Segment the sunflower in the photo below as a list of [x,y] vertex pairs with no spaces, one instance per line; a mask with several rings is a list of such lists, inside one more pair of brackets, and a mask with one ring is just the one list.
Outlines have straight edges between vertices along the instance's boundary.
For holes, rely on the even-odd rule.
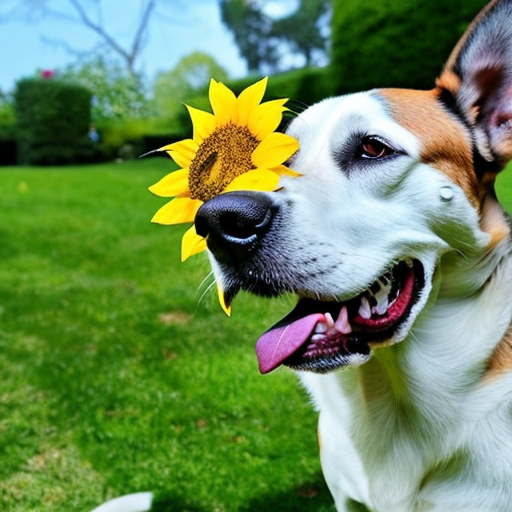
[[[224,192],[243,190],[271,191],[276,189],[281,175],[298,176],[283,164],[298,150],[298,141],[290,136],[275,131],[281,122],[287,99],[280,99],[261,103],[266,89],[267,77],[240,92],[238,97],[223,84],[212,79],[209,88],[209,99],[213,113],[206,112],[187,106],[193,125],[193,137],[159,148],[171,156],[180,168],[166,176],[150,188],[151,193],[164,197],[175,197],[154,214],[152,222],[169,225],[193,222],[198,210],[203,203]],[[183,260],[206,249],[206,240],[197,234],[193,225],[183,236],[181,254]],[[222,289],[218,283],[220,301],[224,311],[229,312],[224,303]]]

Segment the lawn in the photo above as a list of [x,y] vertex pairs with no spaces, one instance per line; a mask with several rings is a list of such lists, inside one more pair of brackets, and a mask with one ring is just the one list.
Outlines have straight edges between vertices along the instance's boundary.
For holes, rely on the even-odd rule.
[[164,201],[150,194],[146,189],[171,169],[169,160],[157,158],[128,163],[57,169],[6,168],[0,171],[0,416],[0,511],[88,511],[107,499],[132,492],[149,491],[155,492],[154,510],[164,512],[279,511],[332,511],[331,499],[323,483],[318,462],[315,415],[294,376],[284,369],[264,377],[259,375],[253,348],[257,337],[290,306],[243,296],[235,302],[231,320],[222,313],[212,287],[206,255],[199,255],[182,264],[179,259],[182,228],[151,225],[151,216]]
[[[152,225],[149,218],[164,201],[151,195],[146,189],[171,169],[169,161],[157,158],[130,163],[54,169],[7,168],[0,171],[0,436],[0,511],[87,512],[107,499],[132,492],[154,491],[156,512],[332,512],[334,508],[321,476],[316,443],[316,416],[292,373],[284,368],[266,376],[259,375],[253,349],[256,337],[290,307],[286,300],[269,302],[244,295],[236,299],[231,320],[222,313],[211,285],[206,257],[200,254],[183,264],[178,261],[183,228]],[[512,209],[512,172],[500,178],[500,198]]]

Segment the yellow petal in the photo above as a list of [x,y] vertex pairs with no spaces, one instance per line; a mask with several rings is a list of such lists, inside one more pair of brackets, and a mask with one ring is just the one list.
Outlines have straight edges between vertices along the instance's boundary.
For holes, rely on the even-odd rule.
[[247,172],[237,177],[225,188],[224,192],[243,190],[266,191],[271,191],[275,190],[279,182],[279,177],[276,173],[266,169],[256,169]]
[[201,201],[196,199],[184,198],[176,198],[171,201],[159,209],[152,219],[152,222],[161,224],[170,225],[189,222],[193,222],[198,209],[204,203]]
[[149,190],[156,195],[163,197],[173,197],[184,193],[188,191],[188,179],[189,169],[185,168],[173,172],[167,175],[158,182],[150,187]]
[[282,175],[294,177],[299,177],[303,175],[283,165],[278,165],[280,166],[274,167],[271,170],[281,176]]
[[215,118],[211,113],[200,110],[190,106],[186,105],[193,125],[193,141],[198,145],[206,138],[212,133],[215,127]]
[[194,140],[190,139],[186,139],[160,148],[161,151],[166,151],[181,168],[189,167],[197,152],[199,145]]
[[237,99],[237,116],[238,124],[245,126],[247,125],[252,111],[259,105],[263,98],[266,88],[268,80],[268,77],[266,77],[242,91]]
[[278,166],[288,159],[298,150],[299,146],[297,139],[282,133],[274,132],[265,137],[252,154],[252,161],[255,166],[258,167],[270,168]]
[[236,112],[236,97],[232,91],[223,84],[212,79],[210,83],[209,94],[209,99],[214,115],[217,127],[222,126],[226,124],[230,121],[236,122],[235,116]]
[[218,299],[221,306],[226,315],[229,317],[231,316],[231,307],[226,305],[224,296],[224,292],[220,284],[217,282]]
[[254,136],[260,140],[276,130],[281,122],[282,118],[282,114],[286,109],[283,105],[289,100],[285,99],[280,100],[275,100],[263,103],[251,112],[248,123],[249,129]]
[[183,262],[191,256],[203,251],[207,249],[206,239],[198,235],[194,225],[183,235],[182,241],[181,258]]

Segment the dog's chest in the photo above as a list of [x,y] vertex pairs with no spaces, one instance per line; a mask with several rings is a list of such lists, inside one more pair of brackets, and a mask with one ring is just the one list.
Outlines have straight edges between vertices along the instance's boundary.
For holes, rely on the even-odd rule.
[[[441,430],[426,425],[427,420],[411,407],[405,399],[401,401],[399,388],[403,383],[390,381],[378,365],[369,362],[364,375],[349,371],[336,376],[306,377],[306,385],[312,393],[320,409],[319,429],[322,467],[339,511],[346,510],[346,503],[352,500],[365,505],[372,511],[382,511],[407,512],[423,510],[423,503],[428,503],[428,496],[421,492],[428,482],[436,480],[436,462],[442,461],[443,472],[452,464],[451,457],[459,458],[462,454],[447,456],[458,436],[457,429],[461,427],[455,422]],[[379,386],[368,386],[367,380],[379,382]],[[445,440],[439,438],[446,435]]]

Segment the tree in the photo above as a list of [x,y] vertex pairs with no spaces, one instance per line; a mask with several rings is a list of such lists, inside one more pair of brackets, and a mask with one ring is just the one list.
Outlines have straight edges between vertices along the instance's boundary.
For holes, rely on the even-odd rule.
[[328,20],[330,17],[331,0],[301,0],[296,10],[288,16],[284,17],[273,22],[272,31],[272,36],[277,39],[291,46],[291,53],[302,55],[304,58],[306,67],[315,64],[315,54],[322,56],[326,54],[329,39]]
[[233,34],[236,43],[242,56],[246,61],[250,72],[272,72],[290,67],[285,63],[289,55],[303,57],[306,67],[316,63],[315,55],[325,56],[329,37],[329,24],[331,0],[301,0],[295,10],[289,15],[275,19],[265,13],[266,2],[262,0],[220,0],[222,21]]
[[233,34],[236,43],[242,56],[246,61],[250,73],[265,70],[273,71],[276,67],[279,60],[276,41],[272,36],[272,21],[261,9],[254,0],[220,0],[221,14],[222,21]]
[[109,59],[102,54],[77,61],[58,73],[58,77],[63,80],[84,86],[93,93],[92,110],[92,118],[95,123],[114,118],[134,118],[147,116],[149,108],[141,83],[137,76],[122,66],[114,59]]
[[156,80],[163,80],[167,82],[169,86],[174,87],[186,88],[187,92],[192,91],[196,91],[207,86],[212,77],[217,80],[224,81],[228,79],[228,75],[225,69],[217,63],[215,59],[206,53],[200,52],[195,52],[182,58],[171,72],[164,73],[160,73]]
[[198,90],[206,88],[211,78],[214,78],[219,81],[225,81],[229,78],[227,72],[216,62],[214,58],[204,53],[199,52],[195,52],[180,60],[173,70],[166,72],[162,72],[158,74],[155,80],[153,92],[154,107],[158,115],[168,118],[172,118],[180,114],[183,108],[181,101],[192,95],[197,94]]

